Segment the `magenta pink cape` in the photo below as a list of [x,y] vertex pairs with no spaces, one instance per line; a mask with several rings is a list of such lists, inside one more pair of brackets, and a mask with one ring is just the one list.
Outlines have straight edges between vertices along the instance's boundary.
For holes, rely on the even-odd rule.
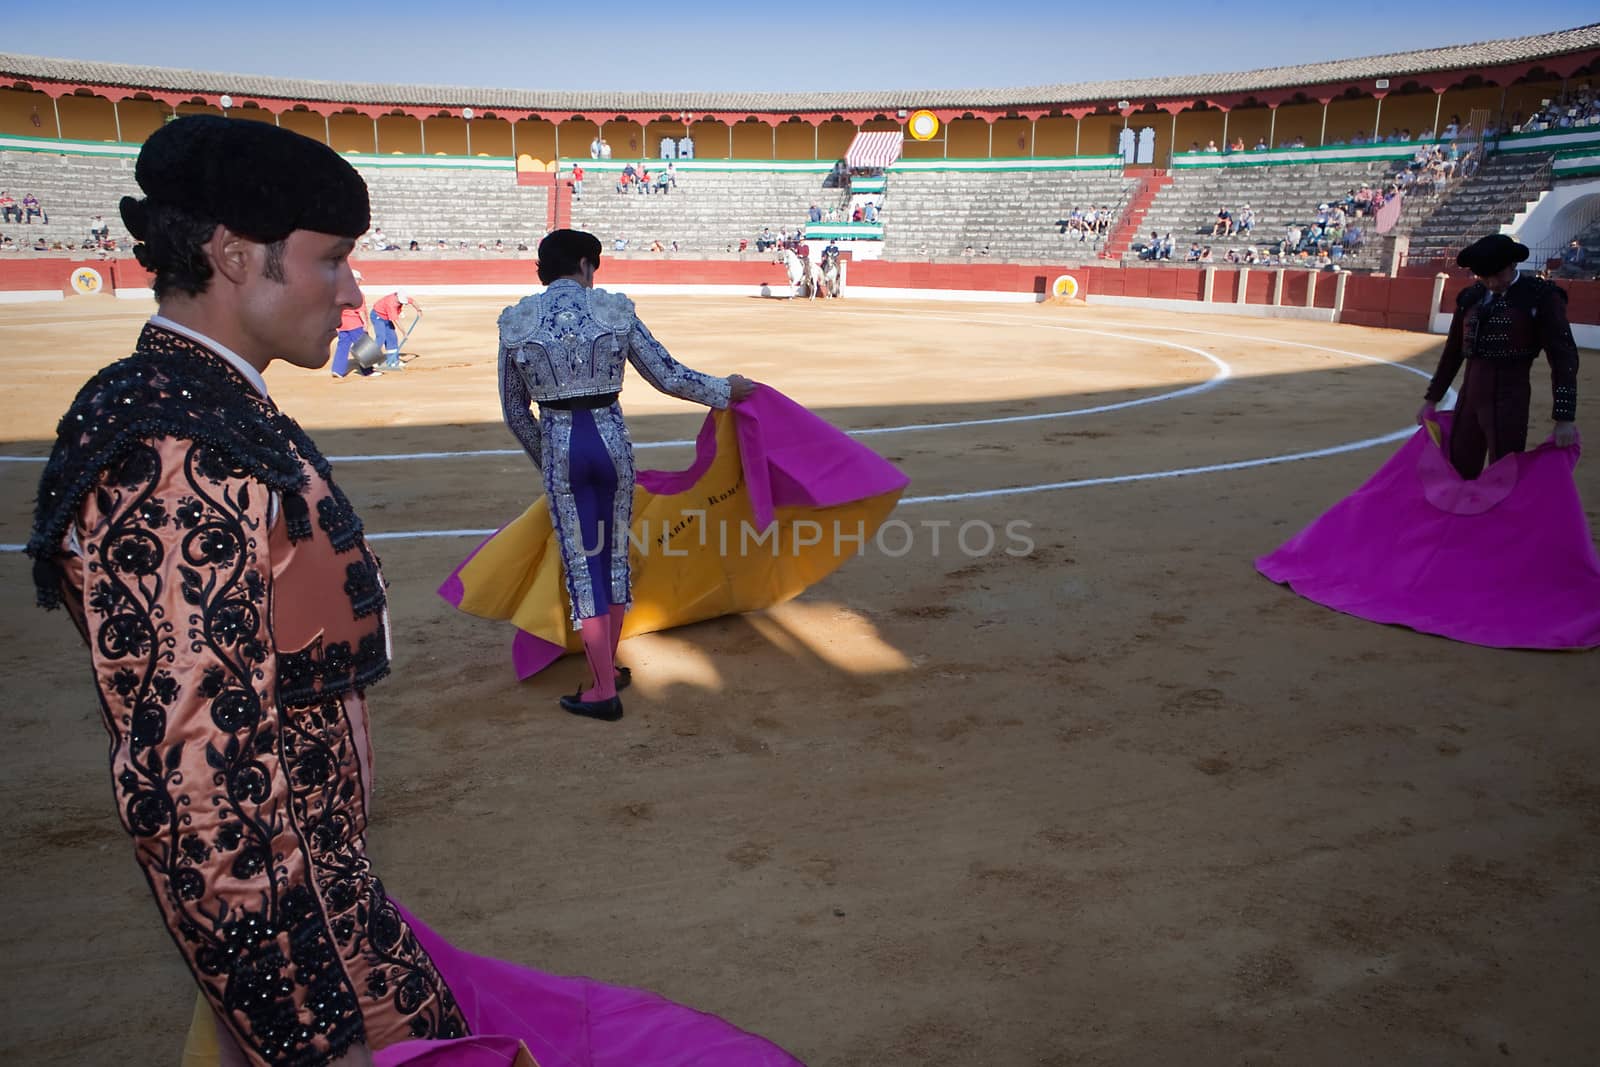
[[[634,510],[634,530],[675,528],[680,517],[698,515],[696,530],[733,528],[729,542],[684,535],[682,559],[666,559],[667,553],[632,554],[634,605],[628,615],[623,636],[681,625],[729,613],[765,608],[795,595],[836,568],[873,536],[909,481],[895,466],[771,387],[759,386],[730,411],[711,411],[697,435],[695,460],[683,471],[638,471]],[[518,625],[511,654],[519,678],[528,678],[578,646],[566,622],[565,586],[555,578],[560,557],[547,547],[552,535],[542,499],[479,546],[445,580],[438,593],[459,610]],[[743,550],[738,530],[745,524],[776,531],[771,552]],[[795,536],[803,524],[821,530],[865,534],[859,542],[823,536],[820,542],[805,542]]]
[[[1261,574],[1322,605],[1360,617],[1489,647],[1572,650],[1600,647],[1600,559],[1590,535],[1573,476],[1581,447],[1558,448],[1551,440],[1531,451],[1504,456],[1474,480],[1462,480],[1427,427],[1422,428],[1356,492],[1344,499],[1276,551],[1255,561]],[[1440,441],[1448,441],[1451,414],[1439,413]]]
[[374,1054],[376,1067],[514,1067],[524,1046],[539,1067],[797,1067],[802,1063],[763,1039],[740,1030],[717,1017],[690,1009],[645,991],[606,985],[590,979],[559,977],[458,950],[401,907],[401,911],[453,993],[475,1036],[451,1041],[412,1041],[390,1046]]

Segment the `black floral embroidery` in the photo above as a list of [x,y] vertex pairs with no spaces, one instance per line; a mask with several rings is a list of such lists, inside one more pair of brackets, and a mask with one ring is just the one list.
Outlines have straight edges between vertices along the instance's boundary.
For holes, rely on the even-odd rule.
[[421,1038],[463,1037],[469,1030],[452,994],[373,873],[366,858],[361,829],[346,812],[363,810],[359,799],[350,795],[355,777],[338,773],[341,767],[349,770],[356,758],[349,722],[338,701],[328,700],[316,706],[286,712],[284,751],[292,767],[291,796],[298,824],[304,827],[319,885],[331,916],[329,927],[344,956],[360,955],[368,967],[365,995],[378,1001],[392,995],[394,1009],[407,1017],[411,1036]]
[[108,581],[95,582],[88,599],[88,605],[91,610],[102,615],[112,613],[121,601],[121,592]]
[[[366,1034],[359,1003],[316,895],[291,880],[282,850],[300,848],[308,876],[316,877],[306,835],[299,832],[273,783],[302,777],[279,748],[278,712],[267,696],[266,585],[243,577],[257,570],[265,495],[252,507],[245,485],[208,481],[198,446],[183,454],[184,505],[157,496],[165,476],[154,449],[141,446],[152,462],[127,461],[98,489],[99,523],[85,544],[86,585],[85,625],[109,674],[102,707],[118,741],[112,765],[123,818],[170,925],[205,979],[204,987],[255,1057],[268,1062],[323,1064]],[[178,711],[205,716],[216,731],[201,745],[207,775],[186,771],[184,738],[171,729]],[[220,874],[260,888],[248,908],[231,907],[211,892],[210,878]],[[188,531],[172,559],[161,541],[144,533],[156,515],[171,516]],[[186,658],[206,660],[187,685],[171,666],[181,646]],[[180,596],[164,600],[163,574],[180,582]],[[131,482],[133,471],[143,472],[146,482]],[[169,616],[173,603],[185,610]]]
[[313,533],[307,505],[303,496],[297,492],[290,492],[283,495],[282,504],[286,533],[292,544],[310,539]]
[[361,618],[381,611],[384,605],[384,596],[377,566],[372,559],[365,557],[361,560],[347,564],[345,588],[356,618]]
[[112,676],[110,680],[113,690],[120,696],[125,698],[131,696],[138,688],[140,680],[138,675],[133,671],[127,668],[123,668],[116,671]]
[[[39,601],[48,608],[62,602],[62,572],[55,559],[63,538],[91,493],[100,519],[84,536],[85,630],[107,675],[101,707],[116,739],[112,767],[119,807],[164,915],[206,990],[256,1059],[321,1065],[366,1035],[361,998],[384,999],[414,1037],[463,1037],[467,1026],[447,986],[371,871],[365,856],[364,810],[353,737],[339,694],[371,684],[389,670],[381,622],[358,639],[283,654],[272,647],[270,588],[262,567],[269,493],[304,500],[308,467],[328,483],[331,499],[319,502],[317,522],[346,567],[346,593],[355,619],[382,613],[382,573],[361,537],[361,525],[311,440],[215,355],[152,326],[134,356],[101,372],[63,418],[41,485],[30,544]],[[189,442],[178,469],[163,470],[163,455],[145,442],[163,438]],[[259,894],[218,896],[209,883],[215,876],[247,881]],[[170,548],[153,530],[181,531]],[[197,714],[211,731],[194,740]],[[173,730],[181,709],[185,731]]]
[[192,529],[198,526],[204,515],[204,509],[198,501],[190,497],[185,497],[180,501],[175,513],[176,522],[181,527]]
[[342,491],[335,486],[331,495],[318,501],[318,521],[321,528],[326,532],[335,551],[342,553],[356,547],[360,539],[362,528],[357,515]]
[[168,526],[168,517],[165,506],[160,500],[149,500],[142,505],[139,511],[140,516],[145,525],[154,529],[160,529]]

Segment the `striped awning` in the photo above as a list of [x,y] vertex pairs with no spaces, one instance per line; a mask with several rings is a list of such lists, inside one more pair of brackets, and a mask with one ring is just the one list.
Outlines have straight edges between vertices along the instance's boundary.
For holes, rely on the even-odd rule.
[[903,138],[903,131],[873,131],[858,133],[847,150],[845,161],[848,168],[879,169],[888,167],[900,157]]

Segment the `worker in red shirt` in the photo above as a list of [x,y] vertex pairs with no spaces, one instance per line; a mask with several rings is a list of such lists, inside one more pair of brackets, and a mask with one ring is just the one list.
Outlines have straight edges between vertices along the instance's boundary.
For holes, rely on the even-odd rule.
[[583,196],[583,185],[585,172],[581,166],[575,164],[572,170],[571,182],[574,199],[581,200]]
[[[363,293],[361,305],[354,308],[346,307],[342,309],[337,344],[331,367],[331,374],[334,379],[341,379],[349,373],[349,354],[356,341],[367,336],[366,325],[366,301]],[[359,283],[362,278],[361,271],[352,271],[354,278]],[[359,373],[366,375],[378,372],[368,369],[361,369]]]
[[382,370],[401,370],[398,326],[403,306],[409,304],[419,315],[422,310],[415,300],[402,291],[395,291],[384,296],[373,305],[370,316],[375,337],[383,349],[386,359],[380,366]]

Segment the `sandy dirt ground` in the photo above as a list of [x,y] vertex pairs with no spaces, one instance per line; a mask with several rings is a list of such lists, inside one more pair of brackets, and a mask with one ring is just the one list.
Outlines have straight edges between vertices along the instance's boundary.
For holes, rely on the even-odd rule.
[[[1370,329],[1075,307],[642,299],[645,321],[685,363],[768,381],[845,428],[898,427],[1071,411],[1163,395],[1231,373],[1214,387],[1138,406],[1048,419],[915,429],[865,438],[909,472],[910,552],[868,551],[794,603],[624,643],[636,680],[619,725],[574,719],[555,706],[584,671],[573,659],[522,685],[508,667],[509,630],[454,613],[433,590],[474,542],[465,536],[381,541],[397,637],[395,675],[372,692],[378,779],[370,847],[389,891],[462,946],[544,968],[653,988],[776,1039],[813,1065],[1580,1064],[1600,1062],[1595,970],[1600,941],[1600,655],[1487,651],[1331,613],[1257,577],[1250,564],[1361,482],[1396,445],[1240,470],[935,502],[915,498],[1202,466],[1339,446],[1406,428],[1424,380],[1383,360],[1431,371],[1440,338]],[[86,655],[66,618],[35,611],[25,557],[0,553],[1,774],[4,784],[0,1064],[174,1064],[194,997],[117,823]],[[332,456],[513,449],[494,394],[494,317],[502,300],[430,300],[402,373],[364,382],[275,367],[270,388]],[[127,352],[148,306],[106,300],[0,308],[0,452],[39,457],[73,391],[96,367]],[[538,492],[533,468],[518,454],[336,464],[336,474],[374,533],[494,528]],[[690,438],[702,413],[632,380],[624,396],[638,443]],[[0,542],[25,542],[38,464],[5,462]],[[966,555],[951,534],[972,522],[1027,524],[1028,554]],[[1600,462],[1577,470],[1592,525],[1600,530]],[[1589,353],[1580,390],[1594,437],[1600,361]],[[641,449],[641,467],[682,465],[686,448]],[[1539,370],[1534,437],[1548,433],[1548,377]]]

